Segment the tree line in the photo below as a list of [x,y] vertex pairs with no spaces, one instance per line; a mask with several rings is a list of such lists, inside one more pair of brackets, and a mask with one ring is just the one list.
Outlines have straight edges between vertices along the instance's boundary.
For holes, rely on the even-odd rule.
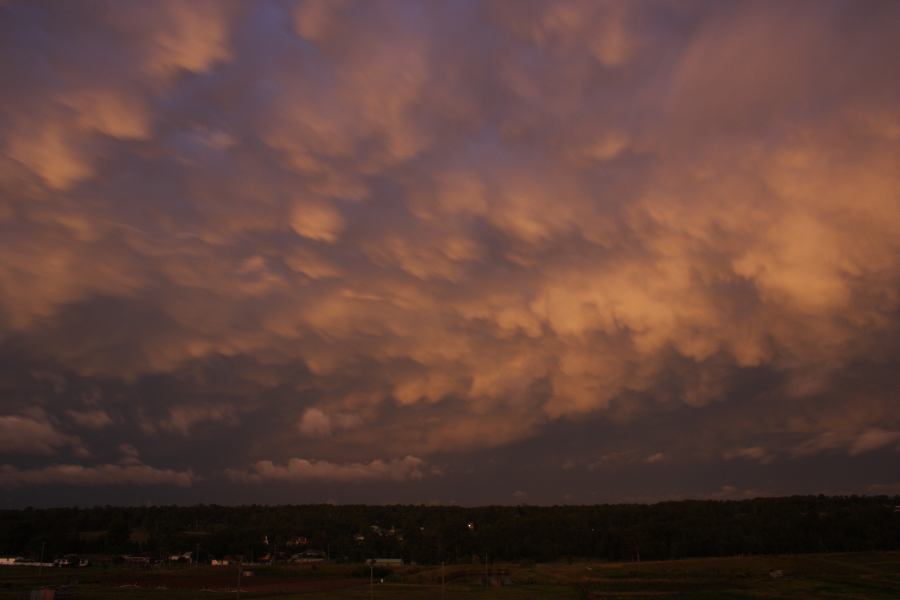
[[156,558],[198,549],[200,561],[230,556],[254,557],[319,549],[333,560],[355,562],[375,557],[398,558],[421,564],[479,561],[550,561],[563,559],[648,560],[763,554],[900,550],[900,496],[798,496],[734,501],[695,500],[640,504],[564,506],[501,506],[471,507],[408,505],[339,505],[223,506],[217,505],[25,509],[0,511],[0,555],[37,557],[43,545],[48,557],[70,554],[142,554]]

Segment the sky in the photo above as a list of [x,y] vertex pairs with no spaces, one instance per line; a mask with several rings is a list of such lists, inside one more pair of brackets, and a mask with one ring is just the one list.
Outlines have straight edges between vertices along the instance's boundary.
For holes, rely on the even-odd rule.
[[872,0],[716,1],[489,0],[283,1],[0,1],[0,389],[0,506],[174,503],[303,503],[574,504],[807,494],[900,494],[900,2]]

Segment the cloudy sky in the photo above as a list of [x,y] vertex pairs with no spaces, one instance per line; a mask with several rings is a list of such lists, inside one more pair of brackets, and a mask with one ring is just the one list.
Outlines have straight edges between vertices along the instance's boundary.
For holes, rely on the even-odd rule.
[[888,1],[437,1],[0,1],[0,506],[165,502],[303,502],[578,503],[819,493],[900,493],[900,3]]

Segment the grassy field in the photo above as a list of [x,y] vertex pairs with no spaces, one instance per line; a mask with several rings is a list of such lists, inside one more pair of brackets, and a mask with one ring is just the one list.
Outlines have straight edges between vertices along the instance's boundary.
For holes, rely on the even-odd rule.
[[[444,570],[443,598],[450,600],[628,599],[705,599],[714,600],[810,598],[876,600],[900,599],[900,553],[858,553],[704,559],[633,563],[576,562],[528,565],[496,564],[491,566],[491,585],[484,585],[484,567],[473,565],[448,565]],[[229,567],[164,570],[148,570],[121,568],[45,569],[41,575],[35,568],[0,567],[0,600],[26,599],[33,588],[70,585],[75,598],[106,600],[171,600],[236,598],[237,568]],[[359,565],[308,565],[293,567],[253,568],[253,576],[241,578],[241,599],[363,600],[372,597],[382,600],[429,600],[442,598],[441,568],[409,566],[395,569],[393,574],[370,588],[368,577],[360,577]]]

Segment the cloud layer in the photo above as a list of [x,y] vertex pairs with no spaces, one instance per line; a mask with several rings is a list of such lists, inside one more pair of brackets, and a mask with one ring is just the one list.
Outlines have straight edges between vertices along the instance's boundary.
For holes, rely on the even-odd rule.
[[[3,479],[22,483],[157,479],[187,486],[189,469],[237,481],[405,481],[433,473],[423,465],[542,439],[559,426],[631,428],[672,415],[685,428],[613,442],[613,434],[564,459],[578,468],[604,463],[602,456],[631,456],[627,464],[718,461],[772,466],[801,457],[895,451],[900,429],[897,365],[900,334],[900,41],[900,8],[891,3],[813,2],[319,2],[197,2],[0,4],[0,76],[6,81],[0,102],[0,344],[23,368],[3,373],[0,449],[4,456],[113,455],[121,442],[149,449],[165,438],[174,450],[155,454],[167,466],[6,466]],[[226,446],[228,465],[200,450]]]
[[10,465],[0,465],[0,487],[55,485],[93,486],[140,485],[166,485],[189,486],[193,476],[188,472],[181,472],[165,469],[158,469],[145,465],[128,465],[104,464],[92,466],[61,464],[32,469],[19,469]]
[[387,462],[377,459],[367,463],[336,464],[328,461],[319,461],[294,458],[290,459],[285,466],[274,465],[272,461],[259,461],[248,471],[229,470],[226,475],[234,481],[251,482],[280,481],[292,482],[325,481],[350,482],[362,482],[373,480],[401,481],[423,479],[426,464],[420,459],[413,456],[407,456],[403,458]]

